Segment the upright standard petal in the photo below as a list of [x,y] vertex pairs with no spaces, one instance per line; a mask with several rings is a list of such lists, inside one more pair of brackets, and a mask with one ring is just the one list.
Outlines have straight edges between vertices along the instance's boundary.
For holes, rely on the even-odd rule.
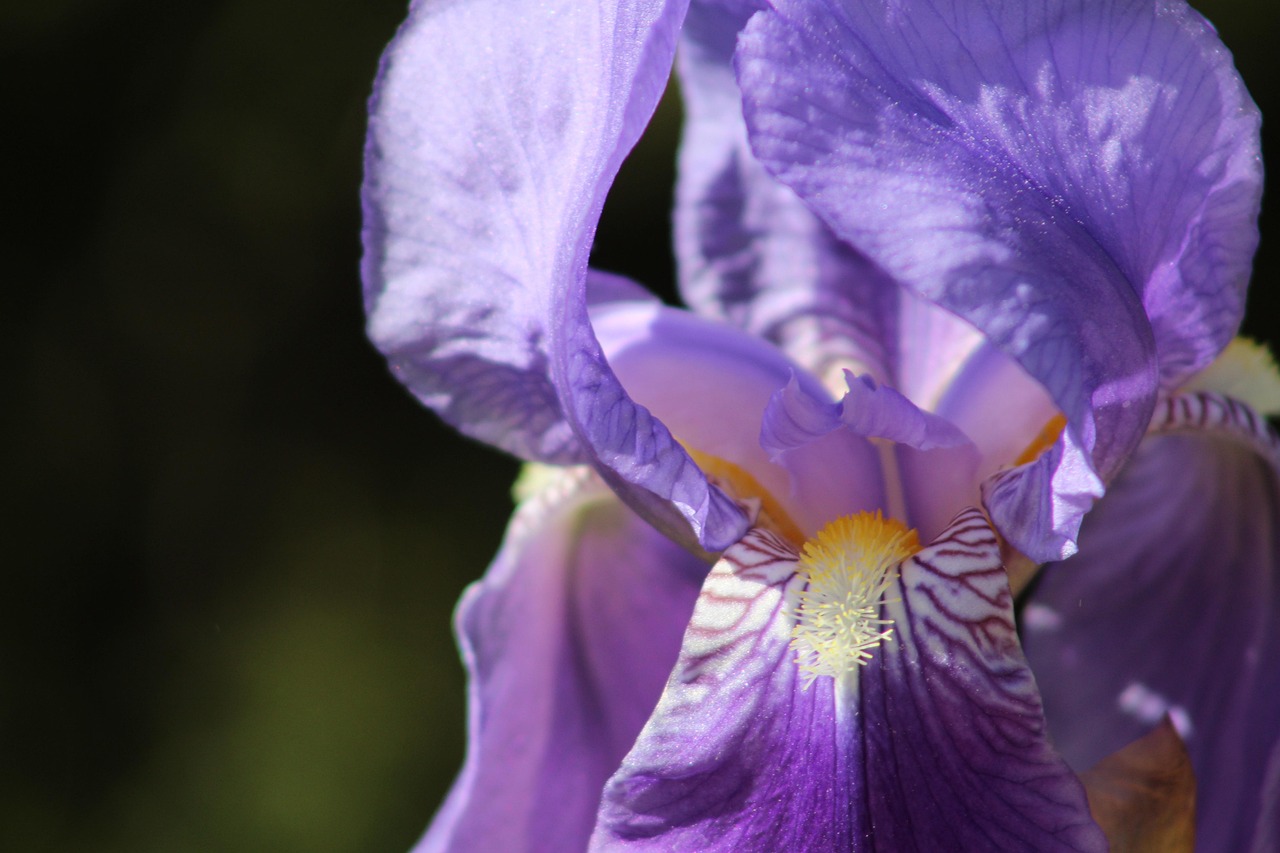
[[769,175],[750,150],[742,110],[742,96],[731,64],[737,38],[751,14],[766,5],[752,0],[717,0],[692,5],[681,37],[680,76],[686,111],[675,215],[675,233],[681,292],[689,306],[705,315],[724,318],[781,346],[798,364],[821,377],[833,374],[838,387],[840,369],[849,368],[895,387],[922,406],[931,409],[937,388],[981,339],[974,329],[949,314],[912,296],[857,251],[841,241],[790,188]]
[[[1280,562],[1280,497],[1274,464],[1276,443],[1271,437],[1268,463],[1257,455],[1259,418],[1240,414],[1244,406],[1208,404],[1194,396],[1168,401],[1158,427],[1209,425],[1209,433],[1157,435],[1147,439],[1082,528],[1080,553],[1064,562],[1047,566],[1023,613],[1026,651],[1042,689],[1051,735],[1077,771],[1154,728],[1167,714],[1180,731],[1191,756],[1197,783],[1197,850],[1267,851],[1280,830],[1280,797],[1276,796],[1280,749]],[[1237,442],[1227,438],[1229,422],[1235,422]]]
[[752,484],[740,484],[749,492],[760,486],[760,494],[739,493],[736,497],[776,499],[777,505],[797,527],[798,542],[840,514],[882,506],[883,478],[876,452],[861,438],[852,434],[828,436],[781,460],[772,460],[761,445],[761,424],[775,392],[790,380],[798,391],[826,401],[824,389],[771,345],[732,326],[651,302],[621,302],[592,309],[592,321],[610,363],[629,395],[660,420],[703,462],[710,456],[749,474]]
[[1069,421],[1068,430],[1102,480],[1110,478],[1140,439],[1161,382],[1168,388],[1210,361],[1236,330],[1254,246],[1260,183],[1257,112],[1210,26],[1179,2],[1105,4],[1056,0],[1015,4],[937,1],[845,3],[830,0],[781,0],[752,20],[739,46],[738,67],[753,148],[763,163],[816,210],[835,232],[912,290],[968,319],[1042,384]]
[[921,553],[905,561],[881,613],[894,621],[895,641],[880,646],[864,672],[837,680],[819,675],[807,687],[791,644],[802,580],[794,548],[770,534],[754,530],[727,551],[704,585],[674,671],[654,715],[605,791],[593,848],[677,851],[876,850],[1105,850],[1105,841],[1089,815],[1082,786],[1047,744],[1035,684],[1019,650],[996,537],[978,512],[969,510]]
[[620,163],[643,129],[665,86],[687,0],[626,0],[620,3],[531,0],[459,0],[417,3],[384,58],[373,98],[366,158],[363,274],[370,335],[410,390],[464,432],[532,460],[593,463],[631,504],[678,539],[718,551],[743,532],[746,519],[727,498],[711,487],[663,427],[631,402],[608,367],[588,322],[585,286],[589,248],[605,195]]
[[462,774],[419,849],[425,853],[553,852],[585,849],[603,784],[620,763],[656,702],[675,660],[706,566],[630,513],[585,466],[554,472],[550,483],[517,510],[500,553],[484,579],[468,590],[456,615],[459,638],[471,678],[468,755]]

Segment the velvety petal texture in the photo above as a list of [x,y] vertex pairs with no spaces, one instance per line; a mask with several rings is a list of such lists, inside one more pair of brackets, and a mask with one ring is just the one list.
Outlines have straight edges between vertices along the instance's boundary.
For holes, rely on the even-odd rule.
[[[1081,552],[1066,562],[1046,566],[1023,614],[1026,652],[1042,688],[1051,735],[1073,767],[1080,770],[1153,728],[1167,713],[1182,734],[1192,759],[1197,783],[1197,850],[1273,850],[1280,821],[1277,757],[1280,753],[1280,501],[1273,453],[1260,457],[1248,424],[1262,421],[1236,413],[1237,441],[1226,436],[1224,409],[1204,409],[1193,398],[1169,401],[1169,410],[1186,414],[1178,433],[1148,437],[1081,530]],[[1199,422],[1219,425],[1205,435],[1184,431]]]
[[457,631],[471,679],[468,753],[465,768],[418,850],[475,853],[542,851],[550,853],[585,849],[603,785],[627,752],[656,702],[675,659],[707,566],[645,524],[618,501],[586,466],[551,473],[547,484],[516,511],[500,554],[483,579],[468,590],[457,613]]
[[709,485],[662,425],[634,406],[606,364],[587,318],[587,257],[603,199],[621,161],[637,139],[664,89],[686,0],[629,0],[619,3],[529,0],[470,0],[463,2],[417,2],[383,60],[372,103],[366,158],[364,278],[370,337],[387,356],[394,372],[417,396],[466,433],[533,460],[593,463],[633,507],[678,539],[716,551],[743,533],[746,519],[729,500]]
[[[1013,4],[940,0],[841,3],[836,0],[781,0],[752,19],[739,45],[737,63],[753,150],[766,168],[794,189],[833,231],[901,283],[969,321],[1041,383],[1069,421],[1068,431],[1099,478],[1108,480],[1140,439],[1161,384],[1168,388],[1209,362],[1235,333],[1254,247],[1260,187],[1258,116],[1213,29],[1181,2],[1094,3],[1045,0]],[[1058,486],[1055,470],[1036,475]],[[1070,538],[1056,550],[1070,554]]]
[[838,683],[823,675],[806,689],[790,643],[800,585],[794,548],[771,534],[755,529],[726,552],[705,582],[677,663],[657,709],[605,792],[593,848],[676,851],[879,850],[1104,850],[1106,842],[1088,814],[1083,788],[1047,743],[1034,681],[1020,652],[997,538],[978,511],[966,511],[931,545],[903,563],[882,614],[894,620],[895,640],[880,647],[868,667]]

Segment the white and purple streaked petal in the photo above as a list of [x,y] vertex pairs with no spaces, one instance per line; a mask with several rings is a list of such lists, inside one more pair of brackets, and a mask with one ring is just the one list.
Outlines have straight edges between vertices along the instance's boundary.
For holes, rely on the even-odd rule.
[[1079,5],[1065,2],[999,5],[949,2],[839,4],[782,0],[753,19],[740,42],[737,61],[753,148],[766,167],[787,183],[842,237],[909,288],[968,319],[1042,384],[1070,422],[1101,480],[1110,479],[1140,438],[1161,380],[1167,388],[1212,359],[1235,331],[1254,245],[1260,180],[1256,112],[1212,29],[1180,2]]
[[840,514],[879,507],[883,498],[883,478],[876,452],[860,437],[848,434],[825,437],[775,463],[761,446],[761,421],[774,393],[789,382],[821,402],[828,399],[821,385],[771,345],[728,324],[650,302],[621,302],[592,308],[591,320],[610,364],[629,395],[692,450],[723,459],[745,470],[778,502],[805,535],[812,535],[823,523]]
[[557,469],[549,483],[517,509],[502,549],[485,578],[468,590],[456,614],[459,639],[471,678],[468,756],[462,774],[418,850],[425,852],[560,851],[585,849],[605,780],[614,772],[657,701],[675,658],[707,566],[648,526],[623,506],[587,467]]
[[1275,674],[1280,655],[1280,507],[1276,471],[1254,449],[1274,452],[1274,438],[1258,446],[1249,418],[1234,416],[1235,438],[1223,438],[1228,421],[1209,416],[1218,428],[1200,436],[1181,432],[1200,418],[1193,411],[1200,395],[1169,403],[1171,414],[1193,412],[1174,433],[1149,437],[1082,527],[1080,553],[1063,563],[1047,565],[1023,612],[1026,651],[1042,688],[1051,734],[1072,766],[1081,770],[1170,716],[1186,742],[1197,780],[1197,850],[1268,851],[1280,827],[1280,799],[1275,796],[1280,737],[1280,683]]
[[474,0],[444,4],[417,2],[383,59],[372,103],[363,194],[365,215],[363,275],[370,336],[411,391],[461,430],[526,458],[557,462],[590,461],[626,500],[676,539],[714,551],[740,536],[747,522],[737,507],[709,484],[662,426],[629,400],[603,358],[587,318],[587,256],[603,200],[621,161],[637,139],[664,89],[687,0],[627,0],[621,3]]
[[968,510],[922,553],[904,563],[885,614],[895,616],[895,640],[879,647],[867,668],[838,682],[823,676],[806,689],[790,643],[800,585],[795,549],[769,533],[754,530],[727,551],[705,582],[677,664],[658,707],[604,793],[593,849],[722,851],[927,849],[1105,850],[1105,840],[1089,816],[1083,788],[1047,743],[1035,684],[1019,649],[997,539],[978,511]]

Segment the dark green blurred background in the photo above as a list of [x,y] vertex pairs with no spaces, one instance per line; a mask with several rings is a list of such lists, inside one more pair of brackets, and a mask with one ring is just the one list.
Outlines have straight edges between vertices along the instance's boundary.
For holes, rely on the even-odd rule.
[[[462,757],[464,683],[450,634],[450,613],[461,588],[484,570],[505,525],[514,462],[450,434],[396,385],[363,337],[358,278],[358,189],[365,100],[380,51],[403,15],[404,0],[241,0],[188,4],[144,0],[44,0],[8,4],[0,31],[5,117],[7,223],[0,234],[7,292],[0,343],[4,454],[0,674],[0,849],[118,851],[396,851],[408,848],[428,821]],[[670,293],[672,272],[667,230],[678,105],[671,102],[618,183],[601,227],[595,261]],[[1199,7],[1217,23],[1265,113],[1276,115],[1278,9],[1273,3],[1222,0]],[[1249,329],[1268,338],[1275,330],[1277,233],[1270,227],[1260,259]]]

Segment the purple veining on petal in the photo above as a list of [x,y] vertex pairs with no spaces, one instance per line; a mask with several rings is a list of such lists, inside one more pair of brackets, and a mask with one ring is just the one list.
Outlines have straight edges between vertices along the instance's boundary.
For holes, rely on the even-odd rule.
[[797,588],[796,551],[770,533],[754,530],[724,553],[704,585],[677,664],[658,707],[604,793],[592,849],[685,850],[1104,850],[1107,842],[1089,816],[1082,786],[1048,745],[1034,681],[1020,653],[997,539],[978,511],[962,513],[937,541],[903,565],[898,587],[902,599],[884,606],[895,619],[896,640],[881,646],[850,694],[825,675],[803,690],[789,640]]
[[463,772],[418,850],[486,853],[585,849],[602,787],[628,749],[657,700],[675,657],[706,567],[625,509],[586,467],[565,470],[551,486],[520,506],[511,523],[504,545],[485,578],[467,590],[457,614],[459,640],[471,678],[468,756]]
[[1106,841],[1089,816],[1082,786],[1048,742],[1037,686],[1022,654],[1014,626],[1012,601],[995,534],[978,510],[966,510],[928,548],[902,564],[898,600],[886,603],[886,612],[895,622],[896,642],[867,666],[860,690],[869,806],[879,849],[1106,850]]
[[1189,433],[1237,441],[1250,448],[1280,472],[1280,436],[1271,428],[1266,419],[1246,404],[1232,398],[1208,391],[1179,393],[1162,399],[1157,406],[1148,429],[1148,435],[1179,433]]
[[606,786],[591,849],[676,851],[863,850],[853,826],[867,826],[856,792],[860,746],[855,737],[842,737],[836,725],[836,697],[830,689],[802,691],[790,644],[788,587],[796,583],[794,547],[766,531],[752,530],[724,554],[707,578],[685,638],[680,658],[657,709],[619,770]]

